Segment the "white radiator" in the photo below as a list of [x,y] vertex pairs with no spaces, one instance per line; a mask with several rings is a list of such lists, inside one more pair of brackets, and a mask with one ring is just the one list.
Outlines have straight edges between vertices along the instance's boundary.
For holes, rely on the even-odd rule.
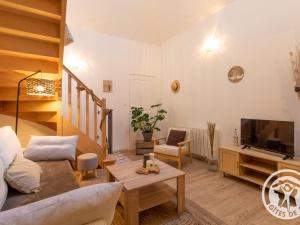
[[[192,151],[195,156],[199,156],[199,157],[211,159],[210,152],[210,146],[207,129],[196,128],[192,128]],[[215,131],[214,146],[214,159],[218,159],[219,139],[219,134],[218,130]]]

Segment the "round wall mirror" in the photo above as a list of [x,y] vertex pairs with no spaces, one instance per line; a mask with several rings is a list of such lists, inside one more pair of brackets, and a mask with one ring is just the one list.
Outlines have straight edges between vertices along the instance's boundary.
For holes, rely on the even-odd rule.
[[229,70],[228,74],[228,78],[231,82],[236,83],[241,81],[244,77],[244,69],[240,66],[234,66]]

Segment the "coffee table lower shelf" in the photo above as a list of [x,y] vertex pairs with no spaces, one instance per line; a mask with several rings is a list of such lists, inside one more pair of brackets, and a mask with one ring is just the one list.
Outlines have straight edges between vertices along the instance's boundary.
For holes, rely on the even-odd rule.
[[[154,184],[149,186],[145,187],[139,189],[139,212],[140,212],[165,203],[170,201],[175,198],[177,194],[176,191],[166,184],[161,182],[161,183]],[[119,201],[124,208],[124,192],[123,192]]]

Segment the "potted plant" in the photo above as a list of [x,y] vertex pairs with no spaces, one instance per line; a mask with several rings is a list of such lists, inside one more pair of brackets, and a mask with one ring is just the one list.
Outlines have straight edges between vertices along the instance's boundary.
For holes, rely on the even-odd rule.
[[135,132],[140,131],[142,132],[144,139],[145,142],[150,142],[152,139],[154,129],[155,130],[160,131],[160,128],[157,127],[157,122],[165,119],[167,113],[168,112],[163,109],[161,109],[161,104],[156,104],[158,105],[152,105],[151,107],[152,109],[156,108],[156,114],[152,116],[150,114],[146,113],[143,107],[131,107],[131,111],[132,117],[131,125],[133,128]]

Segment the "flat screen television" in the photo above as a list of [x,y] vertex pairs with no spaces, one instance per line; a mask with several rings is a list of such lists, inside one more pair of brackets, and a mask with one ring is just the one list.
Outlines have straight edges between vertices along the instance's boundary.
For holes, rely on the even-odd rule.
[[284,121],[263,120],[251,119],[241,119],[241,144],[245,147],[252,147],[261,149],[281,154],[292,158],[294,155],[294,122]]

